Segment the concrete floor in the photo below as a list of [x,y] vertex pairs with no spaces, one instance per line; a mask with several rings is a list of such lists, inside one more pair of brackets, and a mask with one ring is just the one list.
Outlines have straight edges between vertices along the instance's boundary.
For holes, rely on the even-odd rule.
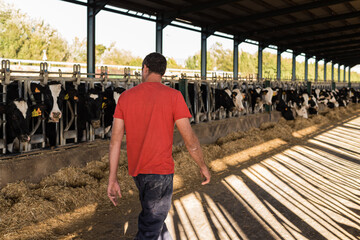
[[312,239],[360,239],[360,118],[356,118],[320,134],[303,143],[292,147],[249,166],[236,168],[211,185],[201,188],[197,191],[182,192],[174,194],[173,206],[166,222],[169,229],[174,239],[199,239],[203,240],[234,239]]

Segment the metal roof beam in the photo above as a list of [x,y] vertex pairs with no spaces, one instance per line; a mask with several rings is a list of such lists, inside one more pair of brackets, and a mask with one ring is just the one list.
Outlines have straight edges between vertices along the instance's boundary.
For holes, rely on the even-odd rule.
[[310,49],[314,49],[314,51],[316,51],[320,49],[328,49],[333,47],[344,46],[349,46],[349,47],[353,45],[358,45],[360,41],[360,40],[349,40],[351,41],[339,42],[334,43],[330,44],[316,45],[311,46],[311,48],[302,48],[301,46],[297,48],[293,48],[296,50],[304,52],[311,52]]
[[330,56],[339,57],[345,57],[359,55],[360,53],[360,49],[357,50],[344,52],[344,53],[333,54]]
[[106,0],[102,1],[96,1],[95,3],[94,10],[94,14],[96,15],[108,4],[109,0]]
[[333,41],[347,39],[356,37],[360,37],[360,32],[358,32],[356,33],[344,35],[340,35],[331,37],[329,37],[319,39],[315,39],[304,41],[300,41],[291,43],[289,46],[297,46],[301,45],[303,48],[303,46],[312,45],[318,43],[322,43],[331,42]]
[[280,31],[284,30],[297,28],[309,26],[323,23],[341,20],[345,19],[358,17],[360,15],[360,11],[356,11],[358,12],[354,12],[343,14],[337,15],[329,17],[322,18],[311,20],[282,25],[274,27],[267,28],[254,31],[252,31],[244,32],[243,35],[247,37],[259,34],[263,34],[268,33]]
[[90,4],[87,3],[75,0],[60,0],[66,2],[80,5],[84,6],[88,6]]
[[223,5],[228,4],[235,2],[239,2],[241,0],[211,0],[213,1],[203,2],[199,2],[189,6],[187,6],[175,11],[165,12],[164,15],[165,18],[175,18],[191,13],[198,12],[204,10],[213,8],[218,7]]
[[232,25],[241,23],[245,23],[257,21],[263,19],[279,16],[283,15],[302,11],[327,6],[351,1],[353,0],[321,0],[313,2],[312,2],[298,6],[294,6],[286,8],[271,11],[263,13],[254,14],[254,15],[240,17],[238,18],[225,21],[218,23],[213,26],[215,28]]
[[360,49],[360,45],[356,45],[358,46],[352,46],[348,47],[350,46],[334,49],[328,50],[324,50],[318,51],[315,49],[307,51],[308,53],[321,54],[335,54],[339,52],[342,53],[340,52],[352,51]]
[[307,32],[303,32],[299,34],[298,33],[296,34],[287,35],[279,37],[272,37],[268,40],[270,41],[277,42],[289,41],[293,40],[298,41],[296,40],[307,38],[310,36],[315,36],[319,35],[335,33],[351,30],[358,29],[360,28],[360,24],[353,24],[355,25],[350,25],[342,27],[339,27],[327,29],[316,31]]

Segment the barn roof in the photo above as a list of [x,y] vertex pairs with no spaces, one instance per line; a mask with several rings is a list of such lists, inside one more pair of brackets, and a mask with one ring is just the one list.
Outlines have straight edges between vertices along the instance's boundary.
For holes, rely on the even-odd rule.
[[353,66],[360,63],[360,0],[240,0],[107,0],[91,0],[100,6],[111,6],[156,16],[166,24],[174,20],[200,27],[209,33],[220,32],[232,35],[239,40],[249,39],[258,41],[265,46],[274,45],[284,50],[291,49],[296,53],[305,53],[310,57],[314,56],[318,59],[325,59],[342,65]]

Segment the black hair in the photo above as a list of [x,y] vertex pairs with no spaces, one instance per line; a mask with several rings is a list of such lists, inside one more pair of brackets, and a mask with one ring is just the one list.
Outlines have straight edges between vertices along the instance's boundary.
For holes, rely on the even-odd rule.
[[166,58],[161,54],[159,53],[154,52],[149,54],[143,59],[142,66],[143,69],[145,64],[149,68],[149,72],[152,73],[156,73],[161,75],[162,76],[164,75],[166,70],[167,64]]

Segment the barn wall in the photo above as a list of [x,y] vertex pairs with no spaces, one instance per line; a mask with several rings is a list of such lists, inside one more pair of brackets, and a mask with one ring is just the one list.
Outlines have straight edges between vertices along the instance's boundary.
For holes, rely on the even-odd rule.
[[[233,132],[244,131],[248,130],[251,128],[255,128],[259,127],[262,123],[271,121],[276,122],[281,118],[281,112],[271,112],[271,116],[269,113],[255,114],[247,116],[242,116],[238,118],[233,118],[210,122],[209,123],[205,122],[191,126],[202,144],[210,144],[216,142],[217,138],[223,137]],[[183,141],[179,133],[175,129],[174,136],[174,144],[175,146],[183,144]]]
[[[94,142],[81,144],[69,147],[61,147],[55,150],[42,150],[12,157],[0,158],[0,188],[5,186],[6,184],[22,180],[29,182],[37,183],[43,178],[58,171],[59,169],[70,166],[79,167],[85,166],[87,162],[98,160],[108,152],[109,140],[97,140]],[[270,122],[270,115],[265,113],[227,119],[193,125],[194,130],[202,144],[210,144],[215,142],[219,137],[223,137],[232,132],[239,131],[245,131],[254,127],[259,127],[261,123]],[[174,146],[184,144],[178,130],[174,130]],[[271,117],[271,121],[278,121],[281,116],[280,112],[272,112]]]

